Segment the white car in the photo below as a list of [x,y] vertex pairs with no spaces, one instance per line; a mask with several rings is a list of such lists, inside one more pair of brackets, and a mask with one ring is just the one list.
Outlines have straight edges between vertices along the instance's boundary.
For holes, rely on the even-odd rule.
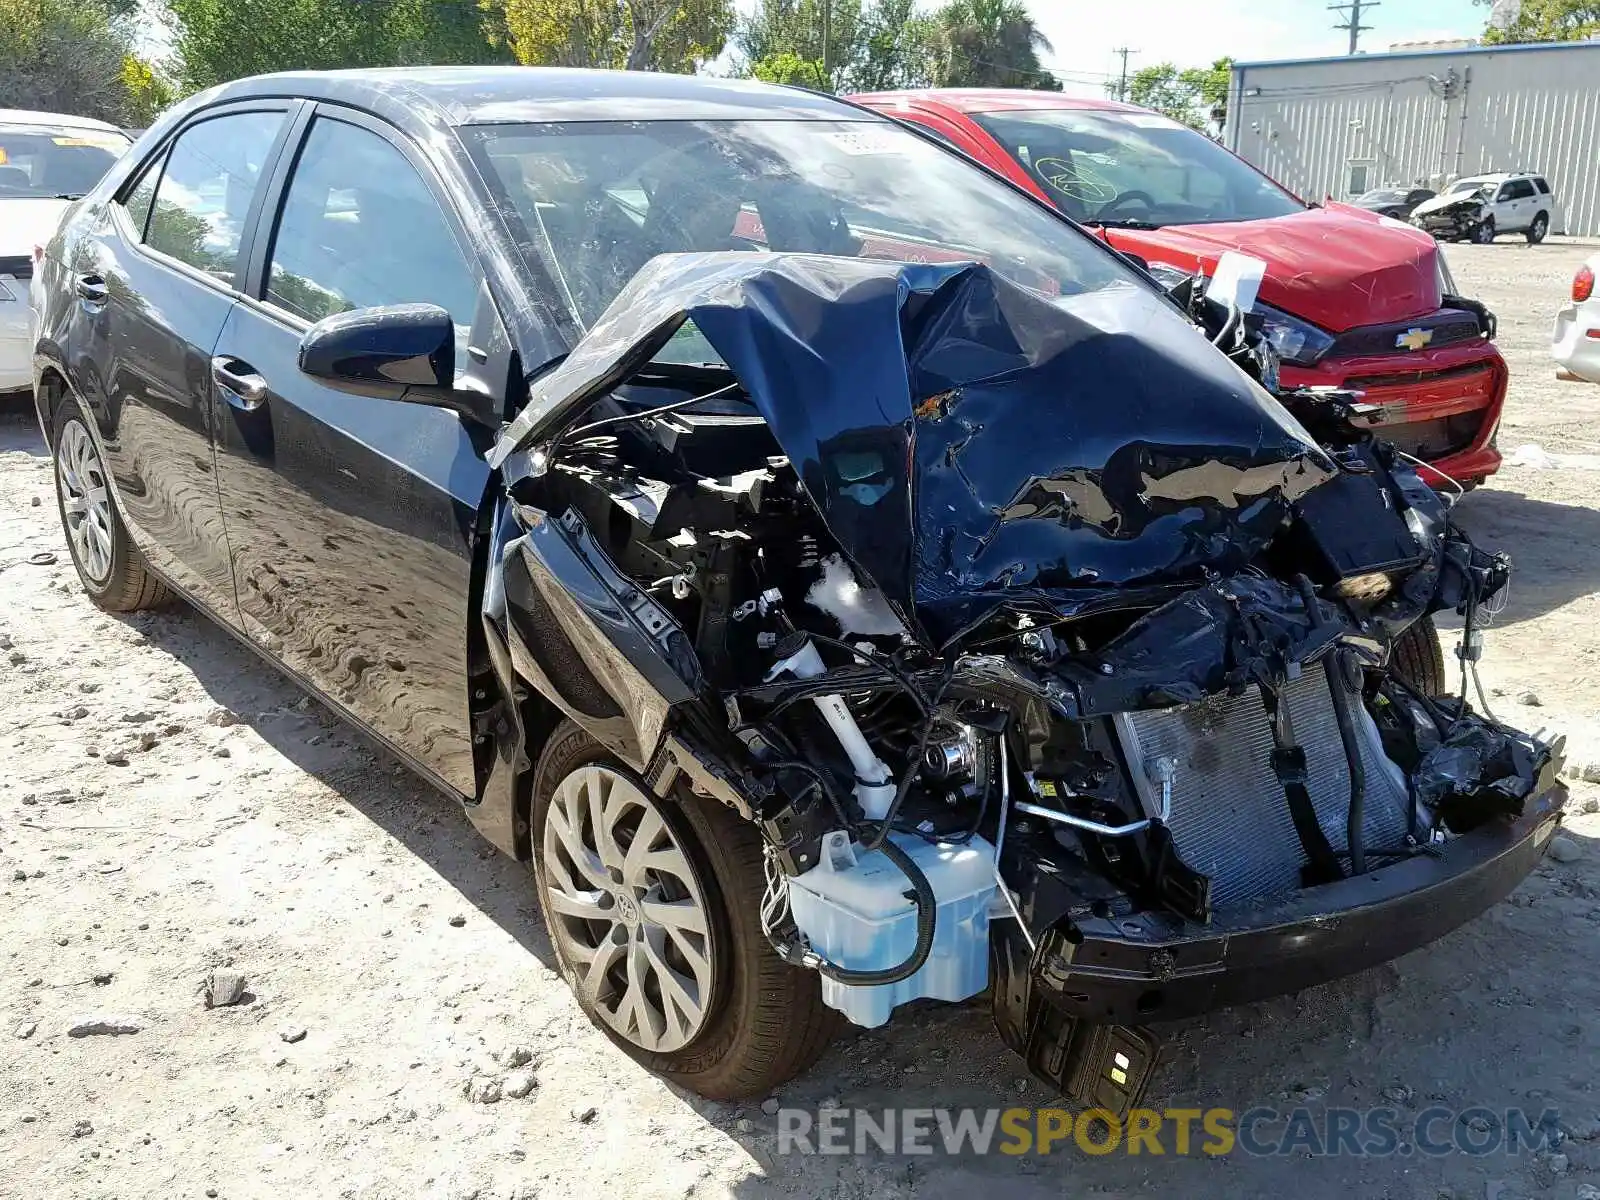
[[53,236],[63,212],[94,185],[132,142],[114,126],[90,118],[0,108],[0,394],[32,390],[33,318],[29,295],[36,249]]
[[1570,304],[1564,306],[1556,317],[1553,339],[1553,354],[1561,378],[1600,384],[1600,294],[1596,288],[1596,278],[1600,273],[1600,253],[1586,261],[1574,278]]
[[1552,230],[1561,228],[1559,204],[1547,180],[1542,175],[1520,172],[1471,176],[1456,181],[1441,194],[1416,206],[1411,215],[1411,223],[1441,238],[1489,243],[1502,233],[1521,233],[1531,245],[1541,243]]

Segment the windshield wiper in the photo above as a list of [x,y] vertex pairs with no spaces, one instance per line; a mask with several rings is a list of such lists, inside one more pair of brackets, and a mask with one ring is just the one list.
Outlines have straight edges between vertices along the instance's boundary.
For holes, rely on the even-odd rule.
[[1088,219],[1081,222],[1084,226],[1104,228],[1121,228],[1139,230],[1158,230],[1164,226],[1145,220],[1130,218],[1118,218],[1109,220]]

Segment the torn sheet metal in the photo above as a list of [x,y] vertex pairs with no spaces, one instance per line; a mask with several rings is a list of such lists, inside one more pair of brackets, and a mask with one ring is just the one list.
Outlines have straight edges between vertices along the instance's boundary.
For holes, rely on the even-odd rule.
[[1318,658],[1345,630],[1336,608],[1317,598],[1315,615],[1295,587],[1257,575],[1237,575],[1192,590],[1146,614],[1095,654],[1093,664],[1069,659],[1056,673],[1071,686],[1077,703],[1070,716],[1092,716],[1193,703],[1220,692],[1237,696],[1253,685],[1282,686],[1302,665]]
[[1333,475],[1335,466],[1287,411],[1223,358],[1155,291],[1133,283],[1049,301],[976,264],[909,264],[822,256],[721,253],[658,257],[639,273],[562,364],[532,384],[530,404],[506,430],[490,461],[496,466],[638,372],[689,319],[730,368],[764,417],[845,553],[900,611],[937,636],[1028,590],[1068,608],[1126,587],[1198,581],[1202,569],[1234,571],[1246,564],[1278,530],[1294,500]]

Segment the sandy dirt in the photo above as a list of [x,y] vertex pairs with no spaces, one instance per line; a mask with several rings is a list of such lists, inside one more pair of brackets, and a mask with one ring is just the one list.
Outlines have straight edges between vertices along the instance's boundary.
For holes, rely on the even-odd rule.
[[[13,410],[0,425],[0,1196],[28,1197],[894,1197],[1179,1195],[1583,1200],[1600,1190],[1600,1053],[1600,815],[1581,814],[1600,788],[1575,782],[1568,830],[1578,857],[1545,864],[1504,904],[1433,946],[1336,985],[1159,1029],[1168,1044],[1150,1099],[1155,1108],[1347,1107],[1557,1109],[1570,1135],[1556,1154],[1510,1156],[1248,1157],[1087,1155],[1069,1147],[1047,1156],[778,1156],[774,1117],[759,1105],[715,1105],[678,1091],[634,1066],[586,1023],[555,974],[526,869],[491,853],[455,807],[188,609],[117,619],[97,612],[79,592],[56,521],[46,449],[28,414]],[[1600,760],[1600,471],[1567,465],[1510,469],[1462,503],[1464,521],[1483,544],[1507,546],[1520,568],[1483,668],[1502,717],[1571,731],[1578,754]],[[1002,1107],[1051,1104],[974,1006],[917,1008],[881,1031],[847,1033],[814,1072],[782,1089],[784,1106]],[[1448,252],[1463,288],[1496,308],[1515,380],[1500,443],[1560,455],[1600,454],[1600,389],[1556,383],[1546,350],[1549,319],[1586,247],[1555,243],[1534,250],[1510,241]],[[244,1003],[207,1010],[201,984],[217,969],[244,975]],[[137,1032],[70,1036],[86,1020]]]

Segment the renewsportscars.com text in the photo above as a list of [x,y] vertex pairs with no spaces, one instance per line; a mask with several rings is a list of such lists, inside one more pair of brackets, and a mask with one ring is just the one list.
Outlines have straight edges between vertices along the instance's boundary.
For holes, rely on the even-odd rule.
[[1125,1121],[1099,1108],[1075,1112],[1057,1108],[961,1109],[942,1108],[858,1109],[835,1107],[816,1110],[784,1108],[777,1113],[778,1154],[826,1155],[897,1154],[920,1155],[1027,1155],[1074,1151],[1094,1155],[1306,1155],[1314,1157],[1367,1157],[1519,1154],[1552,1147],[1560,1141],[1558,1112],[1434,1106],[1415,1112],[1393,1108],[1253,1109],[1198,1108],[1134,1109]]

